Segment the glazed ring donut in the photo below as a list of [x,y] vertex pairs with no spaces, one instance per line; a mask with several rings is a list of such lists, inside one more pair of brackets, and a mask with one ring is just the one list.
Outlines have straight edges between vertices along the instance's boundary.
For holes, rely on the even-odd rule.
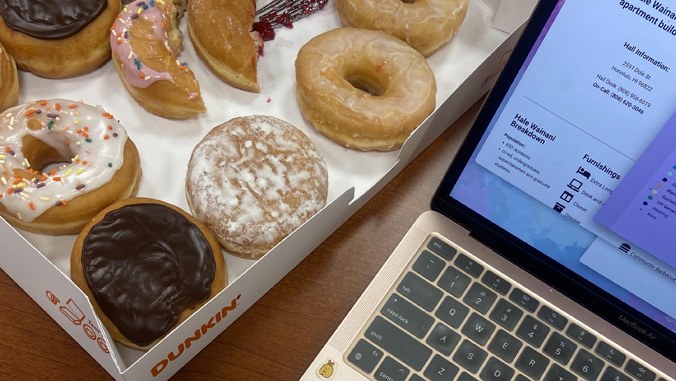
[[182,32],[177,28],[179,13],[170,0],[150,2],[143,0],[137,0],[125,6],[111,29],[110,38],[114,65],[124,85],[137,102],[151,113],[168,118],[183,118],[196,115],[206,111],[197,80],[186,64],[179,61],[176,56],[182,48]]
[[349,148],[364,150],[391,150],[399,148],[414,129],[434,111],[436,103],[436,81],[433,73],[423,56],[403,42],[383,32],[353,28],[338,28],[324,33],[312,39],[300,49],[295,63],[298,101],[302,112],[316,129],[337,143]]
[[225,262],[218,242],[205,226],[177,207],[158,200],[143,198],[131,198],[111,205],[99,213],[79,234],[71,254],[71,279],[89,298],[97,314],[113,339],[128,347],[145,351],[149,349],[209,300],[225,288],[227,281]]
[[309,139],[299,130],[290,124],[270,116],[249,116],[233,119],[212,129],[195,148],[188,165],[186,191],[188,203],[194,215],[211,229],[227,252],[244,258],[259,259],[294,230],[317,212],[325,205],[328,192],[328,178],[326,165],[322,156]]
[[407,43],[426,57],[430,56],[453,37],[462,23],[466,14],[468,6],[468,0],[414,0],[410,1],[394,0],[336,0],[336,8],[342,23],[345,26],[370,29],[383,31]]
[[6,110],[0,118],[0,215],[13,225],[23,230],[46,234],[75,234],[100,211],[113,202],[129,197],[134,193],[141,176],[140,159],[135,146],[120,123],[101,108],[65,100],[57,99],[20,105]]
[[19,82],[17,70],[15,62],[12,57],[8,55],[7,51],[0,44],[0,112],[10,107],[17,105],[19,92]]
[[108,43],[109,29],[120,10],[120,0],[66,0],[52,1],[14,0],[0,2],[0,41],[14,58],[19,69],[26,70],[47,78],[59,78],[75,76],[94,70],[110,58],[110,47]]

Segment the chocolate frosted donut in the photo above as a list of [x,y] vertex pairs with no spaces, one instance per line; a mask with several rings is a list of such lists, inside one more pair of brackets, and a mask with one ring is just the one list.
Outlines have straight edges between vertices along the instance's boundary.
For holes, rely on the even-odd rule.
[[147,349],[193,312],[199,306],[225,287],[225,272],[222,255],[215,238],[189,215],[174,206],[154,200],[140,198],[119,203],[104,211],[89,224],[78,238],[71,259],[71,276],[74,282],[88,294],[104,323],[115,339],[128,346],[143,349]]
[[46,1],[24,0],[8,0],[0,3],[0,13],[6,25],[13,29],[24,33],[30,36],[43,39],[60,39],[74,35],[95,19],[107,7],[107,0],[68,0]]
[[0,42],[14,58],[19,69],[26,70],[47,78],[61,78],[83,74],[96,68],[110,58],[110,47],[108,43],[109,29],[120,10],[120,0],[7,0],[0,2]]

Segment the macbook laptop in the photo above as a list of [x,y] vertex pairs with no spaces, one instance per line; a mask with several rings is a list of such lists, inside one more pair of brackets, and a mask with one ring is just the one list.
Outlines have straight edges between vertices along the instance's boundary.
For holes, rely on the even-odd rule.
[[420,216],[304,374],[303,380],[444,380],[651,381],[674,380],[676,370],[676,131],[676,2],[669,0],[542,0],[496,85],[488,97],[474,125],[435,194],[431,210]]

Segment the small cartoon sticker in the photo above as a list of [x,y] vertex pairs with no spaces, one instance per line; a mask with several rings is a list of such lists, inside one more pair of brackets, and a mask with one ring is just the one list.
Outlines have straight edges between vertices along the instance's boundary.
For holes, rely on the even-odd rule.
[[322,377],[326,379],[328,379],[332,378],[334,371],[334,367],[335,363],[328,359],[327,363],[322,365],[318,372],[318,374]]

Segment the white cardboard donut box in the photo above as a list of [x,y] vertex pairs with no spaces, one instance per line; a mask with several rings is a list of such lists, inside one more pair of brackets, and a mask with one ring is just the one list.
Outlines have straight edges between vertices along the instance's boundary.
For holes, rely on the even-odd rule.
[[340,147],[317,132],[302,115],[296,103],[294,61],[299,48],[318,33],[341,26],[332,2],[314,15],[295,23],[293,28],[278,30],[275,39],[266,43],[264,53],[259,62],[260,95],[231,88],[213,75],[195,53],[182,21],[185,50],[179,58],[189,64],[200,84],[208,110],[206,114],[184,120],[169,120],[152,115],[136,104],[119,79],[111,61],[90,74],[70,79],[50,80],[20,72],[20,103],[43,99],[63,98],[101,106],[119,119],[138,148],[142,160],[143,176],[136,195],[160,199],[189,211],[184,193],[184,182],[188,159],[194,147],[211,128],[234,117],[255,114],[273,115],[298,127],[309,137],[326,158],[329,175],[329,193],[326,207],[291,234],[259,261],[241,259],[225,253],[229,286],[146,353],[131,350],[113,342],[95,314],[86,296],[70,280],[69,258],[76,235],[48,236],[18,231],[0,218],[0,240],[3,244],[0,266],[20,286],[113,377],[120,380],[168,379],[255,302],[362,206],[485,93],[489,90],[517,41],[520,27],[533,9],[535,0],[470,0],[469,10],[462,26],[453,40],[428,59],[437,79],[437,109],[409,138],[401,149],[393,152],[359,152]]

